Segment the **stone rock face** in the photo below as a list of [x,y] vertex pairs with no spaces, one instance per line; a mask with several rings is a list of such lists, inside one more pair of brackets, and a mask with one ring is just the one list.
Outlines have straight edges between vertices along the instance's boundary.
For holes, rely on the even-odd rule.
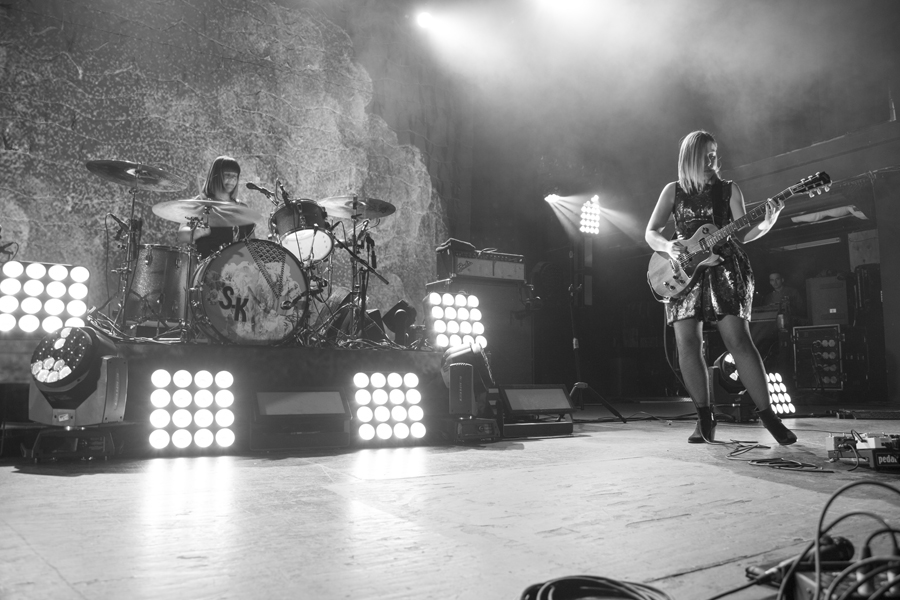
[[[401,143],[384,119],[368,110],[373,96],[372,78],[354,59],[351,37],[312,3],[299,2],[289,7],[265,0],[201,0],[136,3],[50,0],[34,4],[13,4],[2,17],[4,46],[0,46],[0,217],[3,241],[17,241],[21,260],[85,264],[93,274],[88,306],[100,306],[120,282],[110,270],[120,265],[124,252],[112,238],[118,229],[107,213],[144,218],[142,244],[175,245],[175,223],[154,216],[152,206],[162,201],[191,198],[199,192],[212,159],[225,153],[237,159],[242,168],[239,197],[259,213],[254,237],[267,238],[273,205],[264,196],[243,187],[249,180],[272,188],[278,178],[294,198],[316,199],[347,194],[383,199],[396,206],[396,213],[370,229],[379,271],[390,284],[369,278],[368,307],[385,310],[402,298],[420,307],[426,283],[435,278],[434,247],[448,237],[447,210],[434,185],[419,147]],[[165,169],[185,182],[180,192],[135,191],[92,175],[84,166],[90,160],[129,160]],[[332,263],[318,269],[338,294],[351,287],[349,258],[335,246]],[[343,219],[334,231],[342,239],[349,234],[351,222]]]

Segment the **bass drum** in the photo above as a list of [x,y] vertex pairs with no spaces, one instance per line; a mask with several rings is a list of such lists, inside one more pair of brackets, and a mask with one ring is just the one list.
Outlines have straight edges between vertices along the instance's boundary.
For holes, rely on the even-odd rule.
[[306,275],[297,259],[280,245],[268,241],[251,239],[229,245],[204,260],[194,275],[191,290],[191,308],[195,324],[213,340],[227,343],[265,345],[274,345],[290,341],[303,327],[308,308],[308,285]]

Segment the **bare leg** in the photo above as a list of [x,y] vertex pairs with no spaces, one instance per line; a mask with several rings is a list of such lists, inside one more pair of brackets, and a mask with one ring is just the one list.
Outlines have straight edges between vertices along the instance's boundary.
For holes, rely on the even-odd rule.
[[678,351],[680,369],[687,390],[697,407],[708,407],[710,403],[708,392],[708,379],[707,370],[702,352],[702,322],[696,319],[684,319],[673,323]]
[[770,406],[765,370],[759,354],[751,339],[748,327],[748,322],[736,316],[727,315],[718,322],[718,329],[727,349],[733,356],[741,381],[745,386],[757,408],[762,411]]

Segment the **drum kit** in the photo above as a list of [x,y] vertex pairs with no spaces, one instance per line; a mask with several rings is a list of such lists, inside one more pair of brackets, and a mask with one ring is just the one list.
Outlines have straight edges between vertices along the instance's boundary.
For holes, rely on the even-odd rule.
[[[159,168],[128,161],[99,160],[86,163],[88,171],[106,180],[129,187],[132,195],[131,217],[127,222],[111,214],[121,228],[116,237],[126,248],[123,266],[114,270],[121,277],[117,293],[89,317],[93,323],[120,339],[139,337],[182,342],[209,341],[215,343],[269,345],[303,344],[323,340],[339,314],[345,320],[342,332],[352,337],[361,335],[369,273],[388,283],[376,270],[374,246],[369,230],[396,211],[391,202],[349,195],[328,197],[321,200],[292,199],[280,183],[275,182],[281,196],[250,182],[246,187],[264,194],[272,202],[267,240],[249,239],[224,244],[211,254],[201,259],[193,245],[173,246],[139,243],[143,220],[134,218],[136,191],[175,192],[187,187],[176,177]],[[263,215],[243,204],[204,199],[162,201],[152,206],[154,215],[190,228],[192,240],[197,229],[230,228],[255,224]],[[329,320],[313,328],[310,324],[310,302],[320,300],[329,282],[319,274],[330,265],[337,247],[351,258],[351,292]],[[116,300],[119,310],[111,317],[99,312]],[[342,225],[339,220],[351,220],[349,232]]]

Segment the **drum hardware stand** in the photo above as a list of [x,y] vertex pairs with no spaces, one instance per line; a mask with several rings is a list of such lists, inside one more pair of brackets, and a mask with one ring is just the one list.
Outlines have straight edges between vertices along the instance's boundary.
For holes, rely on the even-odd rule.
[[[133,271],[132,264],[136,257],[136,253],[140,238],[143,222],[134,218],[138,185],[138,170],[134,172],[135,183],[130,187],[131,201],[130,217],[127,226],[127,230],[123,236],[126,241],[126,255],[124,261],[124,266],[117,270],[120,276],[120,297],[119,310],[114,323],[123,333],[126,329],[125,322],[125,304],[131,288],[129,280]],[[114,217],[117,222],[120,220]]]

